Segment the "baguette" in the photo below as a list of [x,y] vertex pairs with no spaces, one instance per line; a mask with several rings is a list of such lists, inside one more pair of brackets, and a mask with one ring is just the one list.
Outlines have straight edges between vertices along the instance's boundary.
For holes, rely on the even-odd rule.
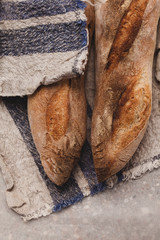
[[[40,87],[33,95],[28,98],[28,113],[29,121],[33,138],[38,151],[40,154],[40,158],[45,171],[48,177],[57,185],[63,185],[69,178],[74,166],[80,157],[80,153],[86,137],[86,103],[84,87],[84,76],[81,76],[74,79],[65,79],[55,84]],[[93,32],[94,26],[94,8],[88,4],[86,8],[87,24],[90,35],[90,39]]]
[[91,141],[94,163],[98,181],[102,182],[122,169],[131,158],[135,152],[144,135],[149,117],[151,112],[152,84],[152,65],[156,39],[156,32],[160,9],[160,0],[108,0],[104,3],[96,5],[95,18],[95,34],[96,56],[96,89],[95,102],[92,121]]

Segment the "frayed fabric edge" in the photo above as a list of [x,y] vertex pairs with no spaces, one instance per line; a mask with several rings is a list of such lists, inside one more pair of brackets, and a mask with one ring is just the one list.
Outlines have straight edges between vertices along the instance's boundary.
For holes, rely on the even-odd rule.
[[151,172],[156,169],[160,168],[160,160],[154,160],[147,162],[132,168],[133,169],[127,170],[125,172],[125,170],[120,173],[120,179],[117,173],[116,175],[115,175],[110,178],[106,181],[106,189],[110,189],[114,188],[114,186],[118,183],[122,182],[126,182],[130,180],[136,180],[142,178],[147,172]]
[[27,222],[31,220],[37,219],[41,217],[45,217],[50,215],[51,213],[52,215],[53,203],[52,205],[50,204],[44,204],[44,206],[38,210],[35,211],[35,212],[28,214],[24,216],[21,216],[21,218],[25,221],[23,222]]
[[143,177],[145,173],[153,171],[154,169],[158,169],[160,166],[160,161],[158,160],[154,160],[156,161],[151,161],[135,167],[129,170],[123,172],[123,177],[122,181],[126,181],[139,179],[139,178]]

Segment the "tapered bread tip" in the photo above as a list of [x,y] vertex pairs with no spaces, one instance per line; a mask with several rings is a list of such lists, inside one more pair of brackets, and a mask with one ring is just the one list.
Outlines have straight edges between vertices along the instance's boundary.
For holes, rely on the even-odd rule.
[[123,149],[116,153],[109,153],[112,151],[108,151],[108,154],[104,155],[103,160],[103,164],[99,162],[99,159],[94,159],[96,175],[97,175],[98,182],[102,182],[106,180],[112,176],[117,173],[124,168],[127,163],[132,157],[136,151],[145,133],[147,126],[147,122],[146,124],[135,139],[131,142]]
[[[42,165],[50,180],[56,184],[56,185],[60,186],[67,182],[70,176],[76,161],[77,160],[73,157],[74,158],[70,158],[67,156],[58,156],[58,154],[55,154],[52,146],[47,146],[48,149],[41,154],[41,159]],[[51,149],[52,147],[53,151]]]

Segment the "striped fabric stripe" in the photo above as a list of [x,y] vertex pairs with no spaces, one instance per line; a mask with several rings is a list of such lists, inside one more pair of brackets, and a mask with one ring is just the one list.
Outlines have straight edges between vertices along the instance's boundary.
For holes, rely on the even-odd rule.
[[43,53],[64,52],[78,50],[86,46],[87,44],[87,34],[83,27],[85,27],[86,23],[84,20],[84,22],[76,22],[57,24],[40,25],[33,27],[29,27],[24,29],[16,30],[0,31],[1,46],[0,51],[0,56],[10,55],[17,56],[38,53]]
[[34,17],[51,16],[53,16],[59,14],[63,14],[67,12],[74,11],[85,8],[85,3],[79,0],[75,1],[71,0],[39,0],[17,1],[7,1],[3,2],[3,0],[0,3],[0,21],[5,20],[26,19]]
[[80,165],[77,165],[73,172],[73,174],[77,183],[78,183],[78,185],[80,188],[82,192],[84,197],[88,196],[89,194],[90,196],[90,188],[87,180],[84,175],[84,174],[81,170],[79,166]]
[[23,29],[28,27],[34,27],[40,25],[56,24],[69,23],[70,23],[72,19],[72,22],[76,22],[77,20],[77,16],[81,16],[81,20],[86,22],[86,18],[83,14],[83,10],[79,10],[75,12],[69,12],[64,14],[53,16],[34,17],[33,18],[17,20],[5,20],[4,24],[1,24],[0,26],[0,30],[10,30]]

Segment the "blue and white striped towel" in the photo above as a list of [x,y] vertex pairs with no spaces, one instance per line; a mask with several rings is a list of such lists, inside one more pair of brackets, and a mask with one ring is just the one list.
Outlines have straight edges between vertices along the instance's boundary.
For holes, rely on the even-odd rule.
[[0,96],[19,96],[31,94],[36,90],[38,86],[42,84],[46,85],[60,80],[63,78],[72,78],[83,73],[86,64],[88,51],[88,34],[86,28],[86,17],[84,13],[85,3],[80,0],[1,0],[0,3]]
[[[27,113],[27,97],[17,97],[1,98],[0,103],[0,165],[6,185],[6,197],[8,206],[22,216],[23,216],[24,220],[28,220],[51,214],[52,212],[56,212],[81,200],[85,197],[100,192],[108,187],[113,187],[116,182],[128,179],[134,179],[138,178],[148,171],[151,171],[155,168],[160,167],[160,128],[159,99],[159,86],[155,79],[153,79],[153,110],[145,136],[136,153],[127,166],[119,173],[107,181],[100,184],[97,181],[94,169],[92,155],[89,140],[89,131],[92,114],[94,85],[93,80],[95,74],[90,71],[86,82],[88,107],[87,111],[88,117],[88,138],[83,147],[80,160],[68,182],[61,187],[58,187],[49,180],[44,171],[40,161],[39,155],[33,141],[29,125]],[[91,62],[93,64],[93,58]]]

